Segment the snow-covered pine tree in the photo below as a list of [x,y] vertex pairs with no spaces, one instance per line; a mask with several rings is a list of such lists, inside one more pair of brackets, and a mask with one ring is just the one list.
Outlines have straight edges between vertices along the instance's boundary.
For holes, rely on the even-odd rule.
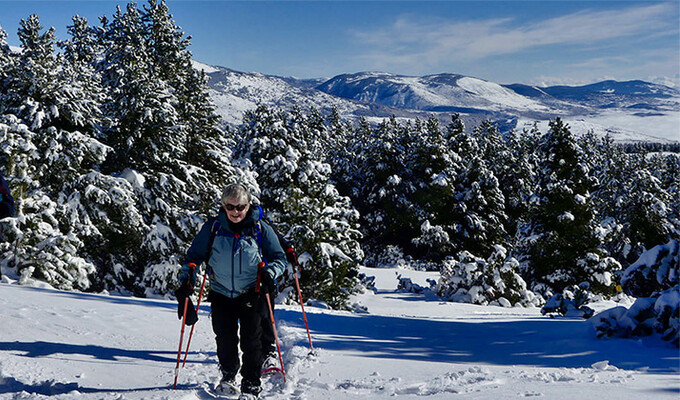
[[8,74],[10,92],[4,105],[4,120],[8,129],[4,129],[3,150],[11,183],[18,188],[19,217],[6,233],[12,244],[4,263],[19,273],[24,281],[39,278],[57,287],[67,289],[89,289],[95,266],[83,257],[85,244],[79,235],[80,231],[67,216],[75,205],[64,201],[69,192],[68,185],[105,157],[108,149],[91,137],[98,120],[98,102],[77,84],[72,85],[71,64],[65,63],[63,58],[54,53],[55,37],[52,28],[43,33],[37,15],[33,15],[22,21],[19,35],[23,49],[15,65]]
[[359,174],[359,166],[364,162],[361,160],[364,144],[361,138],[365,136],[371,130],[365,118],[361,118],[356,129],[348,122],[342,120],[337,108],[333,108],[327,122],[328,142],[328,154],[327,159],[332,168],[332,178],[341,194],[348,196],[354,200],[358,195],[362,180]]
[[[594,213],[590,195],[594,183],[584,162],[582,152],[569,128],[558,118],[550,124],[550,130],[544,135],[537,149],[540,155],[539,167],[537,171],[539,184],[532,222],[532,238],[529,243],[530,267],[524,271],[532,282],[546,284],[558,293],[564,288],[584,282],[589,282],[593,291],[597,293],[610,293],[614,291],[615,282],[602,277],[615,271],[618,264],[602,259],[599,240],[596,234],[593,221]],[[596,270],[598,274],[592,274]]]
[[522,222],[527,220],[528,214],[528,200],[533,190],[535,179],[532,141],[536,140],[531,131],[519,133],[512,131],[503,136],[499,132],[497,126],[489,121],[484,121],[480,126],[473,129],[473,135],[477,138],[485,163],[497,179],[499,188],[503,194],[505,201],[505,213],[508,217],[504,227],[510,236],[514,236],[518,227]]
[[666,154],[662,161],[663,168],[660,168],[664,173],[660,179],[662,186],[667,192],[669,197],[668,210],[668,222],[671,230],[670,235],[673,238],[680,239],[680,154],[676,153]]
[[[405,187],[412,188],[413,192],[407,194],[411,208],[415,214],[420,228],[420,232],[411,230],[401,233],[412,237],[412,241],[421,251],[413,255],[422,255],[425,259],[437,262],[459,250],[457,238],[461,220],[457,218],[456,179],[462,167],[462,161],[458,155],[449,148],[447,133],[452,130],[442,131],[437,118],[431,117],[424,125],[417,120],[412,133],[407,136],[411,141],[405,148],[407,149],[408,174],[403,177]],[[454,116],[453,124],[458,116]]]
[[[141,236],[130,236],[135,242],[126,242],[119,250],[121,257],[125,252],[126,268],[139,278],[134,287],[128,287],[138,294],[167,293],[172,290],[181,257],[203,221],[215,205],[224,183],[238,173],[231,165],[228,150],[222,149],[213,109],[205,92],[205,80],[192,67],[187,39],[173,21],[164,2],[150,0],[143,12],[133,3],[128,4],[125,13],[119,8],[110,21],[103,17],[100,30],[104,50],[98,66],[109,94],[104,110],[114,124],[106,131],[105,140],[115,151],[103,166],[105,172],[128,179],[134,191],[135,207],[142,216]],[[201,159],[199,166],[191,163]]]
[[7,73],[6,88],[0,107],[1,113],[12,113],[28,123],[30,129],[40,129],[59,116],[56,99],[56,94],[59,90],[59,82],[57,76],[59,72],[57,56],[54,52],[55,41],[54,28],[50,28],[44,32],[37,15],[33,14],[26,19],[21,20],[17,34],[22,46],[22,51],[17,60]]
[[7,34],[0,25],[0,95],[4,100],[4,96],[7,95],[10,72],[14,69],[14,65],[17,57],[13,54],[7,42]]
[[405,178],[411,176],[408,161],[410,127],[399,124],[394,117],[384,121],[375,128],[371,128],[366,124],[358,126],[361,133],[360,139],[364,146],[356,158],[357,164],[358,189],[354,198],[362,217],[361,227],[365,235],[364,244],[369,249],[379,250],[386,244],[393,244],[405,249],[413,248],[412,239],[417,234],[420,225],[415,210],[411,207],[412,195],[415,190]]
[[207,90],[207,78],[204,72],[194,69],[189,49],[190,39],[175,23],[164,0],[149,0],[142,17],[149,26],[149,41],[156,75],[167,82],[174,96],[173,106],[178,116],[178,127],[186,131],[183,146],[185,150],[184,156],[176,167],[181,170],[178,175],[189,184],[199,185],[193,191],[196,203],[193,207],[204,215],[215,205],[215,200],[221,193],[221,187],[226,180],[243,172],[235,171],[231,163],[231,150],[233,143],[228,141],[222,131],[218,128],[219,119]]
[[467,251],[462,251],[455,257],[447,257],[441,269],[441,277],[437,284],[437,291],[439,295],[452,301],[486,305],[493,304],[509,307],[514,305],[535,306],[540,304],[542,299],[529,290],[525,282],[519,274],[519,265],[518,261],[507,255],[507,250],[501,246],[495,246],[488,259],[478,257]]
[[603,242],[602,246],[611,255],[620,262],[624,262],[626,255],[630,253],[630,239],[624,234],[621,216],[621,204],[628,195],[628,181],[632,171],[628,171],[629,165],[621,146],[617,146],[609,135],[601,138],[597,136],[591,131],[579,138],[578,142],[584,153],[585,159],[597,184],[592,194],[593,204],[596,211],[596,221],[601,227],[600,231]]
[[317,146],[314,142],[322,134],[317,130],[325,128],[311,120],[299,110],[288,113],[261,106],[247,113],[243,124],[235,139],[238,143],[236,157],[249,160],[258,175],[258,183],[261,189],[260,199],[274,225],[296,246],[302,268],[301,285],[305,296],[322,300],[335,308],[342,308],[356,285],[357,263],[363,256],[358,240],[360,235],[357,229],[358,213],[353,207],[349,198],[340,195],[330,179],[331,167],[312,150]]
[[71,83],[63,91],[63,96],[68,97],[70,101],[63,102],[68,108],[64,107],[60,115],[66,120],[64,124],[67,128],[70,124],[73,129],[85,130],[95,137],[100,135],[100,126],[104,124],[101,109],[101,105],[105,98],[99,74],[95,73],[94,62],[99,50],[94,29],[90,27],[86,18],[75,15],[72,20],[73,24],[66,28],[71,38],[56,44],[63,49],[63,59],[60,72],[63,81]]
[[[2,82],[0,87],[3,143],[0,161],[15,191],[20,218],[2,225],[3,235],[11,239],[12,249],[2,247],[4,265],[23,275],[24,280],[41,278],[58,287],[94,290],[120,290],[136,294],[169,292],[176,280],[178,261],[221,192],[222,183],[238,173],[232,166],[227,143],[217,126],[217,119],[206,92],[204,75],[194,70],[181,32],[165,14],[164,2],[150,1],[146,13],[141,13],[132,2],[124,12],[119,9],[112,19],[102,17],[102,25],[95,29],[89,28],[84,18],[75,17],[69,29],[70,39],[61,43],[62,53],[54,54],[55,37],[52,29],[43,33],[36,15],[21,23],[20,35],[24,51],[12,54],[5,42],[1,43]],[[149,50],[163,43],[161,51],[176,57],[161,58]],[[103,96],[106,106],[98,107]]]
[[668,221],[671,199],[668,193],[664,188],[661,181],[650,173],[646,168],[634,172],[630,177],[627,194],[621,203],[619,214],[623,216],[623,233],[629,239],[633,249],[631,255],[637,256],[656,245],[665,243],[669,239],[674,227]]
[[479,157],[474,156],[469,162],[458,178],[458,188],[456,197],[459,203],[464,205],[464,216],[460,221],[461,247],[479,253],[488,253],[495,245],[508,245],[508,236],[505,230],[507,219],[505,212],[505,199],[495,176],[491,170],[487,168],[487,163]]
[[111,21],[104,29],[104,53],[98,68],[102,73],[104,83],[110,95],[104,110],[114,123],[114,127],[106,132],[106,142],[116,149],[107,170],[120,171],[127,167],[142,172],[162,170],[169,174],[174,159],[185,157],[183,145],[186,128],[178,125],[178,115],[172,105],[175,100],[169,83],[156,73],[159,69],[155,67],[149,35],[149,29],[135,3],[129,3],[125,12],[118,8]]
[[505,199],[499,187],[498,180],[482,158],[483,151],[474,135],[461,131],[449,139],[450,146],[462,160],[463,165],[456,179],[455,199],[453,206],[455,213],[456,234],[452,239],[456,244],[456,251],[466,250],[480,254],[490,252],[495,245],[505,245],[508,241],[505,225],[508,217],[505,213]]
[[146,40],[148,44],[148,56],[152,59],[150,63],[157,77],[166,82],[172,87],[178,87],[182,86],[187,74],[192,72],[186,66],[191,63],[191,54],[188,49],[190,45],[190,39],[175,23],[165,0],[148,0],[141,14],[141,19],[148,30]]
[[624,290],[627,294],[637,297],[635,303],[628,309],[621,306],[606,310],[595,316],[592,321],[598,337],[607,336],[627,337],[632,336],[645,336],[658,331],[663,339],[668,341],[680,348],[680,298],[678,294],[680,290],[679,278],[680,266],[680,241],[671,238],[667,243],[655,246],[645,252],[631,265],[622,274],[621,282]]

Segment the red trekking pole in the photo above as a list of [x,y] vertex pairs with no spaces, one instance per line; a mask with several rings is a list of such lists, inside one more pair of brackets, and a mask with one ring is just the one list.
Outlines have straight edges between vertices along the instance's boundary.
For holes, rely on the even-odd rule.
[[[266,298],[271,322],[278,354],[281,367],[281,371],[283,378],[284,382],[286,382],[286,378],[283,363],[279,340],[275,323],[275,320],[272,307],[270,298],[269,293],[265,293]],[[261,275],[264,271],[265,262],[260,262],[258,265],[258,269],[256,285],[256,293],[260,292]]]
[[187,296],[184,303],[184,309],[180,337],[178,353],[174,379],[173,390],[177,389],[176,388],[180,361],[182,346],[183,337],[185,326],[186,318],[186,314],[188,306],[188,302],[189,298]]
[[280,364],[284,382],[286,382],[286,377],[284,368],[283,364],[282,355],[280,347],[279,340],[276,328],[274,316],[269,293],[264,293],[268,304],[270,317],[272,325],[275,338],[276,345],[279,357]]
[[[191,341],[194,329],[194,328],[196,324],[193,324],[191,328],[187,343],[186,349],[183,361],[182,363],[182,367],[184,367],[186,362]],[[199,296],[197,302],[196,309],[196,313],[198,316],[198,313],[203,293],[207,275],[207,270],[203,278],[201,287],[199,292]]]
[[303,298],[302,298],[300,286],[298,276],[298,270],[301,274],[301,270],[297,261],[297,258],[293,249],[289,248],[286,252],[292,253],[294,262],[293,264],[295,281],[299,300],[305,324],[309,342],[310,347],[310,351],[313,352],[313,348],[311,336],[306,315],[304,308]]

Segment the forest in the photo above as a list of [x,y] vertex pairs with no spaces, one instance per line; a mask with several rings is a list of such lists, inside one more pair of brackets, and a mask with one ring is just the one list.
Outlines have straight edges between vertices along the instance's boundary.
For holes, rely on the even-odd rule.
[[[18,33],[22,51],[11,50],[0,27],[0,170],[7,179],[17,202],[17,216],[0,221],[0,267],[26,285],[38,279],[58,289],[146,296],[171,296],[184,254],[204,221],[217,212],[219,195],[226,184],[239,181],[250,188],[276,228],[294,244],[300,256],[303,294],[337,308],[346,307],[349,296],[363,286],[358,266],[394,266],[441,271],[441,279],[430,288],[444,299],[482,304],[542,306],[556,295],[576,301],[579,296],[613,297],[622,294],[647,298],[677,287],[680,231],[680,157],[677,146],[622,145],[590,133],[577,138],[557,115],[546,133],[533,130],[501,132],[491,120],[468,128],[455,113],[445,127],[435,119],[403,121],[392,118],[373,126],[365,120],[344,121],[335,112],[325,116],[316,110],[257,108],[246,113],[240,127],[222,125],[207,93],[206,76],[192,67],[189,38],[174,22],[165,1],[151,0],[140,7],[134,2],[93,23],[74,15],[66,40],[58,40],[53,29],[43,29],[36,14],[23,19]],[[649,262],[637,262],[655,248],[656,258]],[[280,285],[290,285],[290,275]]]

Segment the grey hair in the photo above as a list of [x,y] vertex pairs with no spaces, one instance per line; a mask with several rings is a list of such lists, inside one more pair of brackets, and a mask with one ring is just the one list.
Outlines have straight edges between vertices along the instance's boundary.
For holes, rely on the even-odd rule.
[[233,199],[238,200],[239,204],[250,204],[252,200],[252,196],[249,190],[241,184],[235,183],[229,185],[225,188],[221,197],[221,201],[223,205],[226,205],[228,200]]

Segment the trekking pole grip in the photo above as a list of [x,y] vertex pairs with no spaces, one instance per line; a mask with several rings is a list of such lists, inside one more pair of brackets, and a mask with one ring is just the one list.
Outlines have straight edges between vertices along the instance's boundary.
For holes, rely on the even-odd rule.
[[261,287],[261,276],[264,270],[265,263],[261,261],[258,265],[256,283],[255,292],[259,294]]

